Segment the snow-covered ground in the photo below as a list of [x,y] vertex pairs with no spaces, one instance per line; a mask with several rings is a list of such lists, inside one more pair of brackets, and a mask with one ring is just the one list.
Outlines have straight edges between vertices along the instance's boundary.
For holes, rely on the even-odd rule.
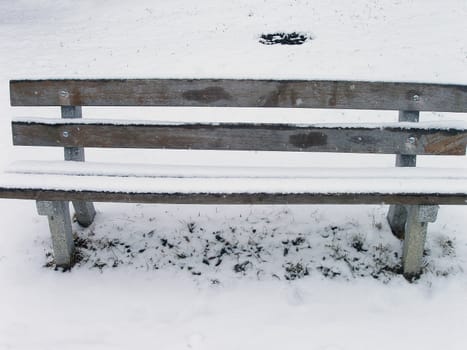
[[[94,224],[86,230],[74,225],[81,260],[71,272],[62,273],[51,268],[51,246],[46,218],[37,216],[33,201],[0,200],[0,349],[125,349],[129,348],[186,349],[270,349],[305,348],[325,350],[418,348],[425,349],[465,349],[465,323],[467,319],[467,207],[441,207],[438,221],[429,227],[425,274],[417,283],[409,284],[398,274],[401,243],[391,235],[385,219],[386,206],[201,206],[96,204],[98,215]],[[0,165],[27,159],[58,160],[63,156],[60,149],[35,149],[11,146],[10,118],[36,116],[59,117],[59,108],[9,108],[8,80],[18,78],[106,77],[226,77],[418,81],[467,84],[467,2],[463,0],[314,1],[206,0],[140,1],[0,0]],[[89,161],[161,162],[166,164],[291,167],[316,166],[385,166],[393,164],[394,156],[381,155],[283,154],[275,152],[122,151],[90,150],[86,153]],[[85,117],[187,121],[330,122],[396,121],[396,112],[347,111],[194,109],[180,108],[83,108]],[[260,34],[280,31],[308,33],[313,39],[297,46],[260,45]],[[467,168],[467,157],[419,157],[419,166]],[[466,120],[467,114],[422,113],[421,120]]]

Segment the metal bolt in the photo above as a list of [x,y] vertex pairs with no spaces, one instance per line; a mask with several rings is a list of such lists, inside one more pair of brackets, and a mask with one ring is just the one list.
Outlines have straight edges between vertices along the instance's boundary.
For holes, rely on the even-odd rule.
[[68,91],[64,90],[63,90],[59,92],[59,95],[62,97],[68,97],[69,95]]
[[67,131],[63,131],[62,135],[64,135],[62,136],[66,138],[69,137],[69,132]]
[[416,140],[416,138],[412,136],[411,136],[407,139],[408,143],[413,144],[415,144]]
[[414,102],[420,101],[420,95],[416,94],[415,93],[412,97],[412,101],[416,101]]

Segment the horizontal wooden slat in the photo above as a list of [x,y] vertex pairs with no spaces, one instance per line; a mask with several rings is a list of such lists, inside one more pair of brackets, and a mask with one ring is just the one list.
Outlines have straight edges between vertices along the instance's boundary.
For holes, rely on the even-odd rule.
[[84,106],[206,106],[229,107],[288,107],[313,108],[359,109],[458,112],[467,112],[467,85],[382,82],[344,81],[264,80],[200,79],[106,79],[104,80],[15,80],[10,82],[11,106],[65,106],[69,105]]
[[104,121],[48,122],[38,119],[25,121],[18,120],[12,122],[14,145],[30,146],[91,147],[185,149],[282,151],[333,152],[400,154],[411,154],[426,155],[430,154],[447,155],[464,155],[467,143],[467,131],[454,129],[440,130],[436,128],[408,128],[400,126],[349,127],[337,126],[309,126],[285,124],[260,124],[234,123],[212,124],[117,124]]
[[413,205],[465,205],[467,198],[466,194],[442,195],[434,193],[428,194],[415,194],[393,195],[387,194],[361,193],[357,195],[349,193],[331,194],[312,194],[308,193],[296,194],[246,193],[235,193],[215,194],[209,193],[187,194],[173,194],[129,193],[103,192],[90,191],[70,192],[58,190],[23,189],[5,189],[0,187],[0,198],[44,200],[72,201],[77,200],[81,201],[104,202],[145,203],[186,204],[215,204],[219,205],[232,204],[242,205],[257,204],[269,205],[274,204],[282,205],[307,204],[390,204]]

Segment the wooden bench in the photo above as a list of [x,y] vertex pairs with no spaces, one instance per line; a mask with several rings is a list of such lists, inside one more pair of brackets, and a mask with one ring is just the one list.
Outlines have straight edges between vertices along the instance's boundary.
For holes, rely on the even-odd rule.
[[[66,161],[25,161],[14,164],[0,177],[0,197],[36,200],[39,214],[48,216],[56,265],[69,268],[73,263],[73,242],[68,202],[72,200],[78,222],[84,226],[91,225],[95,214],[92,202],[124,202],[202,204],[390,204],[388,219],[394,234],[404,239],[403,270],[407,279],[421,274],[424,244],[428,222],[435,222],[438,205],[465,205],[467,198],[467,175],[465,169],[432,169],[415,167],[417,155],[465,155],[467,136],[466,123],[419,123],[419,111],[467,112],[467,86],[430,84],[346,81],[318,81],[136,79],[132,80],[27,80],[10,82],[11,106],[61,106],[61,119],[19,118],[12,121],[13,141],[15,145],[64,147]],[[396,154],[396,168],[281,168],[185,167],[154,165],[128,165],[84,162],[84,147],[282,151]],[[170,123],[166,122],[82,119],[81,106],[178,106],[316,108],[382,110],[399,110],[399,122],[364,124],[317,124],[313,125],[236,123]]]

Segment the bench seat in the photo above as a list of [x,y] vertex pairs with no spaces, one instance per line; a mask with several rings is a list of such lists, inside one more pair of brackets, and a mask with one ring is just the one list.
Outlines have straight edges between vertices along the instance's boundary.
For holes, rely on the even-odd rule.
[[259,203],[268,204],[310,204],[317,203],[338,204],[355,203],[364,204],[465,204],[467,200],[467,169],[429,168],[418,167],[410,168],[331,168],[196,166],[103,163],[64,161],[22,161],[12,164],[0,178],[0,197],[43,200],[74,200],[110,202],[196,203],[239,204]]

